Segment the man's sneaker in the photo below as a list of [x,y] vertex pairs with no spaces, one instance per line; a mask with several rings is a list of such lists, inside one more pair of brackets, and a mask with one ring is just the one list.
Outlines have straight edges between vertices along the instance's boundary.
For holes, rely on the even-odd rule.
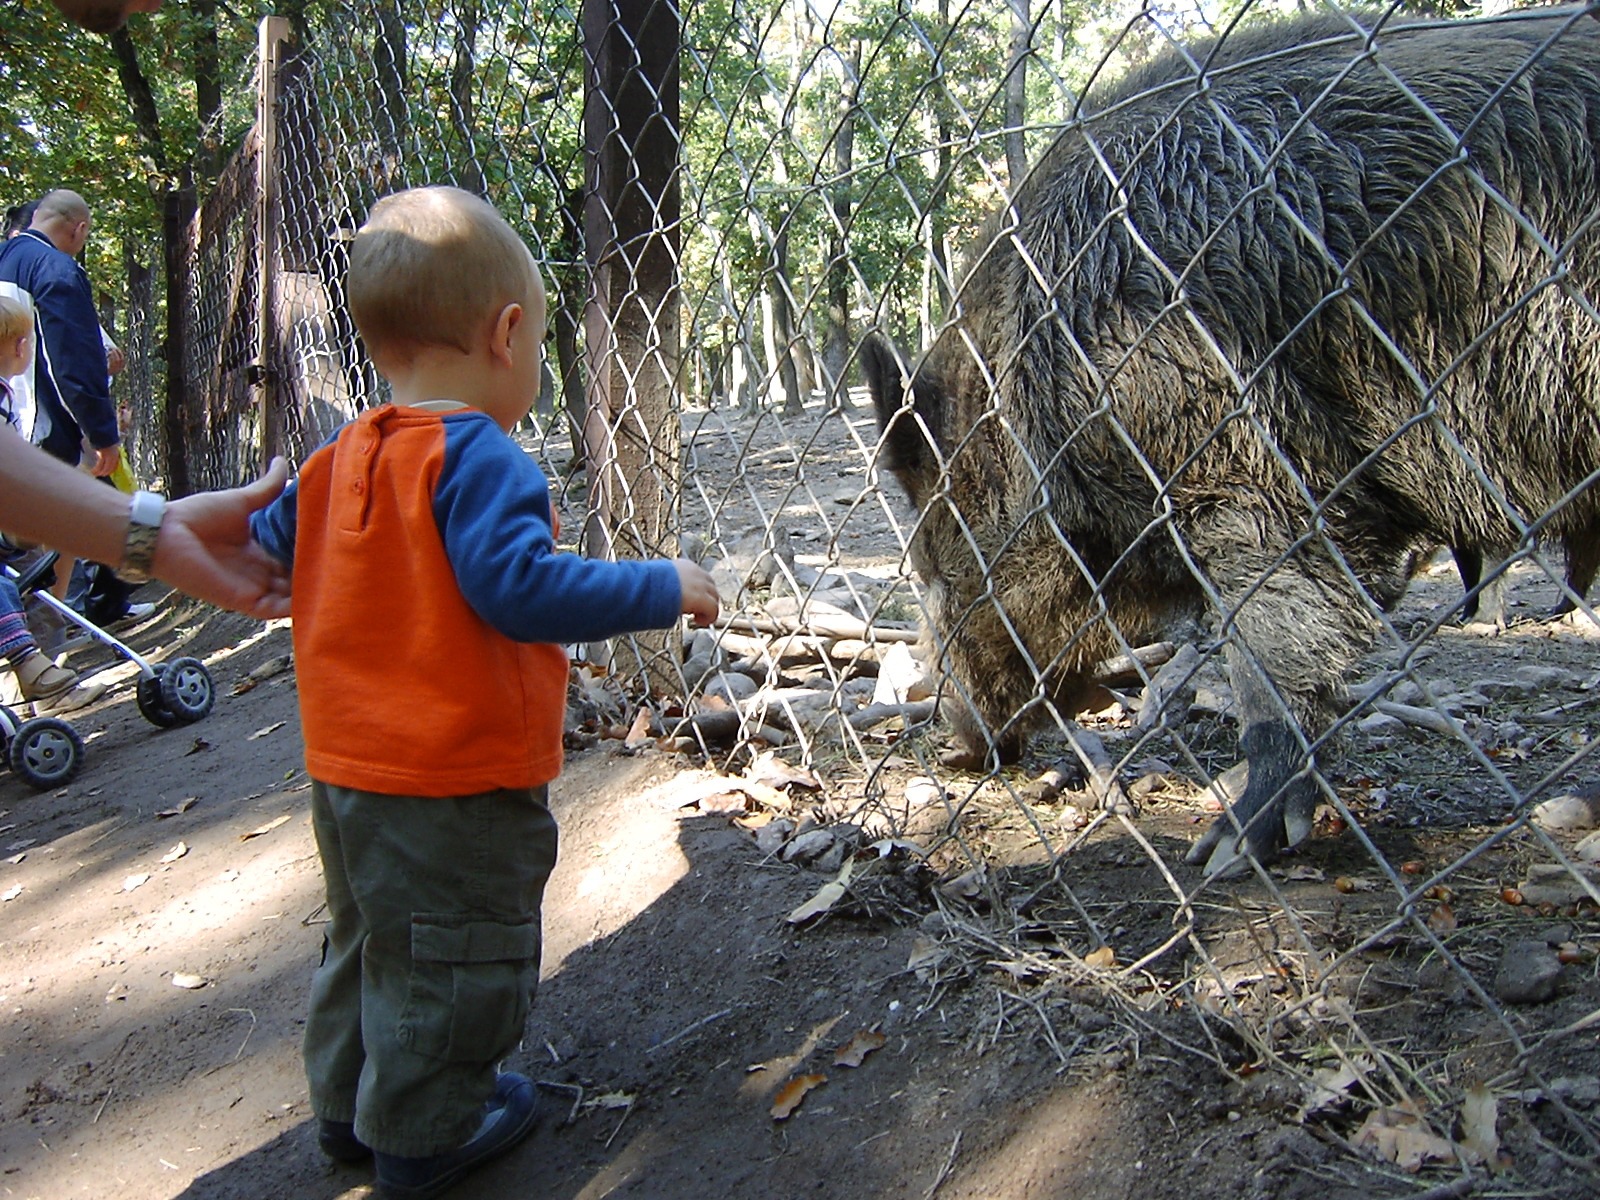
[[124,613],[109,623],[108,628],[119,628],[129,626],[148,618],[155,611],[156,605],[152,602],[130,603]]
[[353,1123],[324,1120],[319,1121],[318,1143],[323,1153],[330,1158],[343,1163],[359,1162],[371,1156],[372,1152],[355,1134]]
[[36,702],[48,701],[71,691],[78,683],[77,672],[58,666],[48,655],[36,650],[14,668],[22,700]]
[[533,1131],[539,1119],[539,1106],[535,1087],[531,1080],[519,1074],[507,1073],[498,1075],[494,1095],[486,1107],[484,1119],[476,1134],[456,1150],[430,1157],[410,1158],[374,1153],[379,1194],[391,1200],[431,1200],[448,1190],[473,1170],[511,1149]]

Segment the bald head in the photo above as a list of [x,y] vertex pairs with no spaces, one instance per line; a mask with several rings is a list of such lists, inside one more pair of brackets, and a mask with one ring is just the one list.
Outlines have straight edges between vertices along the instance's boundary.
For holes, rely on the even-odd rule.
[[75,257],[87,242],[91,220],[89,207],[81,195],[68,189],[55,189],[39,200],[30,228],[45,235],[56,248]]

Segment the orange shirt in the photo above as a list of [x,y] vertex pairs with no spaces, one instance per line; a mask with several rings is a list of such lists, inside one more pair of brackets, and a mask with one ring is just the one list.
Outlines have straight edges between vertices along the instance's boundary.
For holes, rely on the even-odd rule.
[[556,553],[547,482],[532,460],[480,411],[441,412],[386,406],[363,413],[307,461],[294,487],[252,521],[253,532],[268,550],[291,562],[294,642],[308,773],[325,783],[388,794],[439,796],[538,786],[560,772],[568,661],[558,642],[587,641],[675,623],[682,603],[675,570],[669,561],[614,563]]

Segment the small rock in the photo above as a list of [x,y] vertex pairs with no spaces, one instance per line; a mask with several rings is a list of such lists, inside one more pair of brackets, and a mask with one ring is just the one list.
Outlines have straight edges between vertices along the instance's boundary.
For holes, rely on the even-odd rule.
[[1393,737],[1402,733],[1406,727],[1404,722],[1395,717],[1385,713],[1374,713],[1360,720],[1356,727],[1364,734],[1370,737]]
[[796,836],[783,850],[781,856],[784,861],[805,863],[822,856],[832,848],[836,840],[832,832],[824,829],[818,829]]
[[1600,829],[1585,836],[1574,848],[1575,856],[1581,861],[1592,863],[1600,863]]
[[1563,967],[1553,949],[1544,940],[1524,940],[1510,944],[1502,955],[1494,981],[1494,993],[1502,1001],[1509,1004],[1533,1004],[1546,1002],[1554,996]]
[[1538,689],[1525,681],[1493,678],[1486,678],[1474,682],[1469,689],[1493,700],[1513,700],[1527,698]]
[[914,807],[918,807],[941,802],[947,795],[946,791],[931,778],[917,776],[908,780],[905,786],[904,795],[908,804]]
[[1513,678],[1528,685],[1537,693],[1559,689],[1577,690],[1581,685],[1581,680],[1572,672],[1555,666],[1523,665],[1514,668],[1511,673]]
[[824,874],[831,875],[837,874],[841,868],[847,852],[845,844],[841,841],[835,840],[831,847],[815,861],[813,865],[814,869]]
[[764,855],[773,855],[781,849],[785,840],[795,827],[794,822],[786,818],[777,818],[756,830],[754,835],[757,848]]
[[925,698],[930,694],[928,681],[921,665],[915,659],[906,643],[893,643],[882,653],[873,703],[902,704]]
[[723,671],[715,675],[706,686],[705,694],[709,696],[720,696],[734,704],[753,696],[760,689],[760,685],[748,676],[737,672]]
[[1574,832],[1593,829],[1600,824],[1600,806],[1592,794],[1567,793],[1538,804],[1533,811],[1531,820],[1543,829],[1553,832]]

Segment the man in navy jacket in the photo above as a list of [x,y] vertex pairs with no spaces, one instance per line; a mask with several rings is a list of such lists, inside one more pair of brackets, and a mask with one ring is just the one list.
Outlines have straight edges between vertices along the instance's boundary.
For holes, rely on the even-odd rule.
[[32,441],[69,465],[78,465],[85,437],[96,454],[93,474],[108,476],[117,466],[120,440],[98,319],[88,278],[74,257],[87,241],[90,225],[89,207],[78,193],[63,189],[50,192],[40,200],[30,228],[0,246],[0,281],[13,282],[33,298],[40,337],[34,372],[36,412]]
[[[12,282],[32,297],[39,337],[33,373],[34,425],[23,432],[50,455],[77,467],[85,439],[95,455],[91,473],[106,478],[116,469],[121,452],[116,410],[110,395],[106,356],[90,282],[75,258],[87,242],[92,218],[87,204],[77,192],[59,188],[40,198],[29,228],[0,245],[0,282]],[[128,603],[128,590],[109,569],[95,565],[85,587],[76,588],[71,600],[91,620],[103,625],[135,613]]]

